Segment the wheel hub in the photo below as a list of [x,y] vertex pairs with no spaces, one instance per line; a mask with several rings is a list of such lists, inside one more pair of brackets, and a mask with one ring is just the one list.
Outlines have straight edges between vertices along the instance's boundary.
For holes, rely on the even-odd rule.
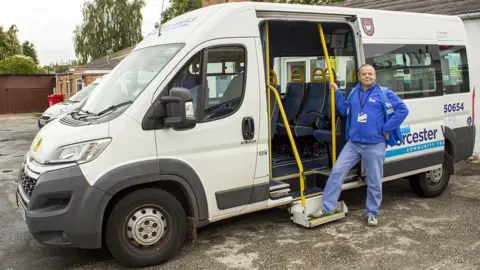
[[159,210],[152,208],[141,208],[133,213],[129,218],[127,222],[126,231],[128,237],[132,243],[137,246],[150,246],[156,244],[162,238],[165,233],[167,226],[165,218]]
[[438,184],[441,180],[443,176],[443,168],[438,168],[440,169],[433,170],[428,172],[427,174],[428,182],[432,184]]

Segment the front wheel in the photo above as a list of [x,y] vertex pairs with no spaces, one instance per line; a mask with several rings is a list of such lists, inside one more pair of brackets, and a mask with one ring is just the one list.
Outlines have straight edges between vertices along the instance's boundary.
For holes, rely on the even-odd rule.
[[436,197],[440,195],[444,192],[448,185],[450,179],[451,171],[453,167],[453,160],[449,154],[446,151],[444,154],[444,160],[441,168],[423,173],[413,176],[409,178],[409,183],[413,191],[420,196],[429,198],[430,197]]
[[116,259],[127,267],[135,268],[156,265],[166,261],[173,257],[184,241],[186,236],[186,215],[182,206],[178,200],[169,193],[162,190],[154,189],[142,189],[133,192],[119,200],[113,209],[108,219],[106,229],[106,240],[109,250]]

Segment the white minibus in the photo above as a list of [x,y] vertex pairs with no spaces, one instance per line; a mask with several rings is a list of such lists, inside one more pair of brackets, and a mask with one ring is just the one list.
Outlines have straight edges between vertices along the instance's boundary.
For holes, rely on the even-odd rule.
[[[470,80],[467,56],[472,55],[463,24],[459,17],[320,6],[243,2],[214,5],[176,17],[148,36],[109,74],[80,108],[54,120],[39,131],[21,165],[16,199],[30,232],[36,240],[45,245],[91,249],[107,246],[114,257],[129,268],[159,264],[173,257],[187,239],[195,239],[197,228],[235,216],[281,206],[288,210],[295,225],[312,227],[345,217],[348,210],[344,202],[338,202],[339,214],[326,218],[309,218],[309,214],[320,207],[323,189],[332,166],[345,144],[345,118],[336,113],[329,82],[335,81],[347,96],[357,81],[356,69],[366,62],[376,68],[378,84],[390,88],[407,104],[410,113],[402,125],[403,140],[396,146],[387,148],[383,180],[408,179],[414,192],[423,197],[438,196],[447,188],[454,163],[472,156],[475,141],[474,88]],[[361,162],[346,176],[343,190],[365,186],[365,172]]]

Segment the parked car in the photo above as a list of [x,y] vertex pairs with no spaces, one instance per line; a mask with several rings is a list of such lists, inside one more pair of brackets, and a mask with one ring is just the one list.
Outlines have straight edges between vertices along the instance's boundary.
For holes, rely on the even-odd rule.
[[68,99],[62,102],[55,104],[47,109],[37,120],[39,129],[40,129],[48,123],[62,115],[72,111],[73,110],[78,108],[86,98],[88,98],[93,91],[98,85],[103,77],[101,77],[96,79],[96,80]]

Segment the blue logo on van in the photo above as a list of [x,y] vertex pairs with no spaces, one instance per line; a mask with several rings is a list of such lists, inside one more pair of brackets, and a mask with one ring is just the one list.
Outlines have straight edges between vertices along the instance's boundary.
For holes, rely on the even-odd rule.
[[[424,129],[416,132],[412,132],[410,126],[401,126],[401,132],[403,136],[403,141],[396,145],[401,146],[408,146],[406,147],[400,148],[387,151],[386,157],[390,157],[397,156],[420,151],[444,146],[444,139],[437,139],[440,135],[440,131],[444,137],[444,129],[441,125],[441,130],[435,129]],[[411,146],[413,143],[418,145]],[[423,143],[419,144],[416,143]]]
[[183,27],[185,27],[189,25],[197,19],[197,17],[192,17],[183,20],[167,24],[162,26],[161,29],[162,32],[180,28]]
[[467,119],[467,123],[469,126],[472,125],[472,118],[470,115]]
[[403,136],[403,140],[404,141],[397,145],[414,144],[420,142],[422,142],[434,140],[437,138],[438,129],[424,129],[420,131],[416,132],[411,132],[410,128],[408,128],[408,132],[404,132],[402,131]]

